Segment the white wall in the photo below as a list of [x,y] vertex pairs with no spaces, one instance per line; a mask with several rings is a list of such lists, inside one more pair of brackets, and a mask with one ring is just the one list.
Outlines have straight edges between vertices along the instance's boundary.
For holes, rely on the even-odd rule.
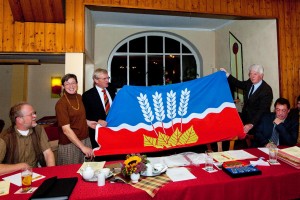
[[9,126],[10,124],[9,116],[9,112],[11,105],[11,91],[12,87],[11,84],[12,80],[11,80],[13,68],[9,65],[0,65],[0,118],[4,120],[5,122],[5,128]]
[[239,20],[221,29],[216,31],[216,66],[220,67],[224,67],[228,70],[230,70],[230,66],[229,37],[229,30],[242,44],[243,57],[244,75],[244,80],[248,80],[248,67],[253,64],[259,64],[263,65],[265,74],[264,79],[272,88],[274,97],[273,102],[279,97],[279,84],[278,61],[277,38],[276,20]]
[[51,98],[51,76],[57,76],[62,77],[65,73],[65,66],[61,64],[44,64],[42,65],[34,65],[28,66],[28,102],[33,105],[34,108],[37,112],[37,118],[39,119],[44,116],[55,115],[55,105],[59,98]]

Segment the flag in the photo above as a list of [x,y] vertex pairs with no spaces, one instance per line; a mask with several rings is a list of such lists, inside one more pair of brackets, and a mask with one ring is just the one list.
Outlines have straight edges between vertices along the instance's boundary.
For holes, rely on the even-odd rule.
[[136,153],[160,151],[175,148],[187,147],[231,139],[235,137],[244,138],[243,125],[233,101],[225,73],[220,71],[213,74],[197,79],[181,83],[162,86],[124,86],[117,94],[113,102],[107,118],[107,127],[97,126],[95,139],[100,146],[94,150],[95,156],[106,155]]

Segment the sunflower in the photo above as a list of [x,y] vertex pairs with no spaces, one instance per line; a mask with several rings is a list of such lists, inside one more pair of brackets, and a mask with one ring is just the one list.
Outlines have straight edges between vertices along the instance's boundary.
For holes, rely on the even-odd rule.
[[145,155],[135,154],[130,154],[126,156],[126,160],[124,162],[122,166],[122,173],[124,176],[128,176],[132,174],[133,173],[139,173],[146,170],[146,164],[150,161],[148,161],[146,156]]

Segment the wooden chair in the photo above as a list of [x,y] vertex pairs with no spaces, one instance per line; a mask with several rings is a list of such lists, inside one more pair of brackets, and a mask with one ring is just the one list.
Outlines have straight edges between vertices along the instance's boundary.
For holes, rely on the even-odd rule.
[[[237,136],[233,138],[229,141],[229,150],[234,150],[235,139],[236,141],[238,138]],[[223,151],[222,142],[222,141],[218,142],[217,141],[217,146],[218,152],[222,152]],[[207,144],[207,148],[208,150],[212,150],[211,145],[212,144]]]

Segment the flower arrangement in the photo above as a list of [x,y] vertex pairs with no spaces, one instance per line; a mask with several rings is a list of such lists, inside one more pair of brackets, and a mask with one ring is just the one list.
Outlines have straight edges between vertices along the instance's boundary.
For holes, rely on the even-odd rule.
[[121,171],[124,176],[129,176],[134,173],[139,173],[145,171],[147,168],[146,164],[149,162],[146,155],[134,154],[128,154],[126,157],[126,159],[122,165]]

